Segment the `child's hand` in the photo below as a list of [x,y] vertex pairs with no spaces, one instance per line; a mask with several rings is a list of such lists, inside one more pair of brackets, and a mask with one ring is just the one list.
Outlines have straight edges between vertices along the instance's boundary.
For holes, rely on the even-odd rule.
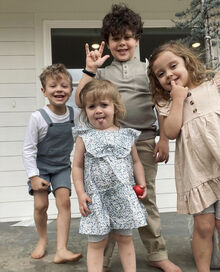
[[171,82],[171,86],[172,88],[170,93],[170,97],[171,96],[173,100],[177,98],[181,98],[181,99],[185,100],[186,96],[187,98],[188,91],[188,87],[184,87],[177,85],[175,81],[173,79]]
[[84,192],[84,193],[79,196],[78,195],[79,208],[81,215],[85,217],[86,216],[91,213],[90,209],[88,207],[87,202],[92,203],[92,201],[90,197]]
[[103,49],[104,51],[105,42],[103,41],[100,46],[99,50],[94,50],[90,51],[89,49],[89,45],[87,43],[85,44],[86,58],[86,68],[87,70],[95,73],[98,67],[101,67],[104,62],[111,56],[107,55],[106,55],[102,57]]
[[145,185],[138,185],[144,190],[143,194],[138,196],[139,199],[144,199],[147,195],[147,186]]
[[169,141],[165,140],[161,140],[161,138],[156,145],[154,150],[153,157],[155,158],[155,162],[157,163],[159,162],[163,162],[167,163],[169,159]]
[[38,176],[35,176],[30,178],[31,182],[32,189],[35,191],[46,191],[49,185],[49,182]]

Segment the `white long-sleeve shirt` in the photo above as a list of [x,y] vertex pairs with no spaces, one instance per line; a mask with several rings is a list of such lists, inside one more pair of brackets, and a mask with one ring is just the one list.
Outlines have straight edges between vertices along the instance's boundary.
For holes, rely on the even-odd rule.
[[[44,119],[39,111],[36,111],[31,114],[28,125],[26,131],[23,147],[23,151],[22,153],[24,165],[28,178],[39,175],[39,170],[37,167],[36,159],[37,157],[37,147],[38,143],[42,141],[46,135],[48,129],[48,125]],[[49,116],[52,122],[55,123],[62,123],[68,121],[69,121],[70,115],[68,107],[67,108],[66,113],[63,115],[57,115],[52,112],[48,107],[47,105],[43,108]],[[78,117],[79,113],[77,109],[73,108],[74,110],[74,121],[75,125],[78,124]]]

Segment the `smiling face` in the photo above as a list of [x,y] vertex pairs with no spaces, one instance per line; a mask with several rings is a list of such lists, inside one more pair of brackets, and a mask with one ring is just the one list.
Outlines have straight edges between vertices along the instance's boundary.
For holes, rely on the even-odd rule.
[[45,97],[49,100],[49,104],[48,106],[53,113],[57,114],[64,114],[66,110],[66,106],[65,105],[72,93],[72,87],[70,83],[70,81],[67,76],[63,75],[61,75],[59,80],[56,79],[52,77],[47,77],[45,88],[41,89]]
[[95,128],[97,129],[104,130],[114,130],[117,128],[114,124],[114,113],[115,113],[113,101],[105,97],[103,97],[95,101],[94,100],[89,94],[87,94],[86,101],[85,111],[90,124]]
[[171,83],[172,79],[177,85],[185,87],[188,87],[189,89],[193,87],[190,80],[189,74],[186,68],[185,63],[183,58],[178,56],[173,53],[169,51],[165,51],[161,53],[160,53],[156,60],[155,60],[153,64],[152,69],[162,88],[167,91],[171,91]]
[[135,39],[133,33],[129,30],[128,29],[124,35],[119,34],[114,36],[113,37],[110,33],[108,41],[108,47],[111,52],[112,56],[118,61],[122,62],[130,60],[134,58],[134,53],[139,41]]

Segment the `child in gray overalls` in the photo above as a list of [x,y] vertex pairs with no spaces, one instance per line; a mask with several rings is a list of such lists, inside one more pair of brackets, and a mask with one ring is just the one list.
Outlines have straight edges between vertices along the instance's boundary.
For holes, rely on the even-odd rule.
[[74,117],[73,108],[65,106],[72,93],[72,78],[66,68],[63,64],[53,64],[45,69],[40,76],[43,95],[48,98],[49,104],[42,109],[38,110],[31,114],[25,137],[23,149],[23,158],[24,164],[28,177],[29,193],[34,196],[34,218],[39,238],[37,245],[31,254],[32,258],[38,259],[44,256],[48,240],[47,235],[47,220],[48,196],[51,190],[56,198],[56,205],[58,210],[57,223],[57,248],[53,263],[75,262],[82,258],[82,253],[75,254],[67,249],[67,243],[68,239],[71,215],[70,208],[71,182],[70,175],[71,171],[70,154],[73,148],[72,128],[74,125]]

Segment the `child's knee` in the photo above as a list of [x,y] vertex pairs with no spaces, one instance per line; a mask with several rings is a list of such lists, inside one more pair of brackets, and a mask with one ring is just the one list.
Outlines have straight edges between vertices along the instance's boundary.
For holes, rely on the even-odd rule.
[[128,244],[132,242],[132,236],[127,236],[114,233],[114,237],[113,235],[114,238],[118,244]]
[[69,211],[70,209],[70,201],[69,197],[67,198],[62,199],[58,200],[58,198],[56,201],[58,210],[62,210]]
[[36,202],[38,203],[34,203],[34,210],[37,212],[42,213],[47,211],[48,209],[48,203],[44,202]]
[[88,242],[88,247],[94,250],[102,250],[102,248],[104,253],[104,249],[107,243],[108,239],[109,238],[105,238],[101,240],[97,240],[97,242],[91,240],[92,237],[94,237],[94,236],[90,236],[90,240]]
[[206,237],[210,237],[208,236],[212,237],[214,232],[215,224],[213,224],[213,222],[206,221],[201,224],[195,224],[194,229],[201,237],[205,238]]

